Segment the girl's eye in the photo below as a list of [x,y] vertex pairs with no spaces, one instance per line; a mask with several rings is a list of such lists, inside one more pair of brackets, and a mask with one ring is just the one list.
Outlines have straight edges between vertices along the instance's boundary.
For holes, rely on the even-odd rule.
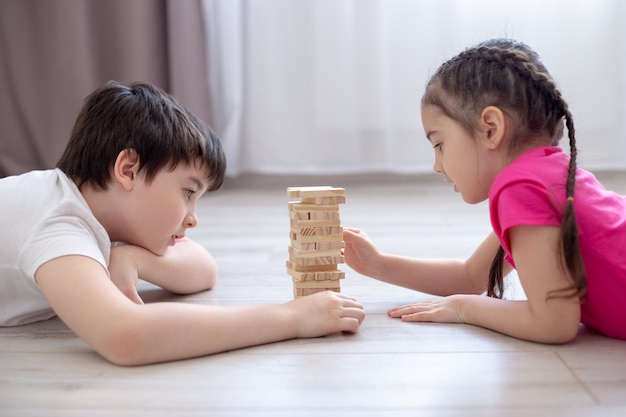
[[440,142],[436,144],[433,147],[433,149],[437,149],[441,151],[442,149],[442,143]]
[[187,198],[188,200],[191,199],[191,198],[195,192],[194,190],[189,189],[185,190],[186,192]]

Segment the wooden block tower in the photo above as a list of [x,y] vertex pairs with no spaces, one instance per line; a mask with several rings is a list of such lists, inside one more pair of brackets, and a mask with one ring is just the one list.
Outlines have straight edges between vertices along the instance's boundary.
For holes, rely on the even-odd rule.
[[345,272],[338,269],[338,264],[345,262],[341,251],[344,246],[343,235],[339,211],[339,204],[345,204],[345,189],[325,186],[315,187],[287,187],[287,198],[295,200],[288,202],[290,221],[290,237],[289,258],[286,262],[288,273],[292,278],[294,289],[294,298],[300,297],[327,290],[340,292],[340,279],[345,278]]

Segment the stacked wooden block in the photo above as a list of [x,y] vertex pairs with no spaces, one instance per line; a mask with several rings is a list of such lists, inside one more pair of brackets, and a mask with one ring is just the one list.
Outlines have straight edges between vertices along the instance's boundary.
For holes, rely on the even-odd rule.
[[339,204],[345,203],[345,189],[326,186],[316,187],[287,187],[288,198],[297,200],[288,202],[290,221],[290,237],[289,258],[287,262],[288,274],[292,277],[294,289],[294,298],[308,295],[322,291],[329,290],[340,292],[340,279],[345,278],[345,272],[338,269],[338,264],[345,262],[341,251],[344,246],[343,233],[339,211]]

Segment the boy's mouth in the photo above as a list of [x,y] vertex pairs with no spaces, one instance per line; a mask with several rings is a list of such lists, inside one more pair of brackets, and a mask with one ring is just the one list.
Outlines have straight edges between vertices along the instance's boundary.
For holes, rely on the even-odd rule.
[[170,242],[170,246],[174,246],[177,239],[185,238],[184,237],[184,235],[172,235],[171,238]]

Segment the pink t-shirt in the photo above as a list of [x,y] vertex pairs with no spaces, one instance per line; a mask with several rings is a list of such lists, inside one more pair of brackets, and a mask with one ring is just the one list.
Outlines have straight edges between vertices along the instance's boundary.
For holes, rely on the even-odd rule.
[[[591,173],[578,168],[574,196],[574,208],[578,226],[579,240],[587,278],[587,292],[581,303],[581,322],[610,337],[626,339],[626,196],[621,196],[605,189]],[[560,227],[566,199],[565,184],[570,156],[557,147],[538,147],[525,152],[501,171],[490,188],[489,203],[492,226],[506,253],[506,260],[515,266],[511,253],[509,232],[512,227],[520,225],[554,226]]]

